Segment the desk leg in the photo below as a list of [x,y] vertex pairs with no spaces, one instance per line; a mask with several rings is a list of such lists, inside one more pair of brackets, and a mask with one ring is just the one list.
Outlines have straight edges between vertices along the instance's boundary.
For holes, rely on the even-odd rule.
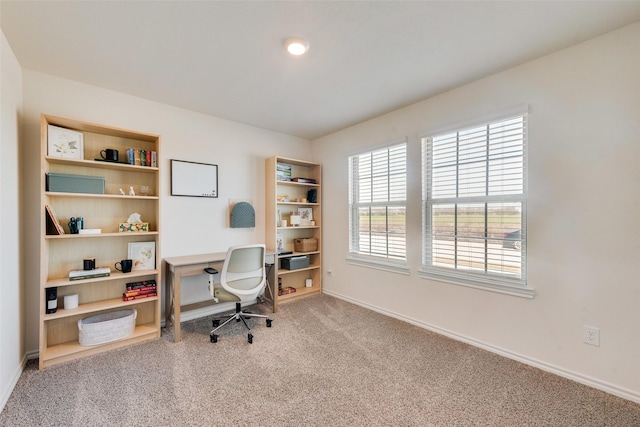
[[165,302],[166,324],[173,323],[174,335],[174,342],[178,342],[181,340],[180,319],[180,289],[181,267],[169,267],[169,274],[167,274],[167,292]]

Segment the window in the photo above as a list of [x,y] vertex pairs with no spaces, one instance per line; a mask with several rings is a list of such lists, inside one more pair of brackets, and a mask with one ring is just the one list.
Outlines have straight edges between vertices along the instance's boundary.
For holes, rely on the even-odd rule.
[[522,115],[468,129],[422,138],[423,162],[423,207],[424,211],[423,272],[427,277],[437,277],[457,283],[490,288],[518,294],[517,288],[528,289],[521,294],[532,296],[526,285],[526,116]]
[[365,256],[370,260],[389,261],[406,261],[406,142],[386,148],[349,157],[350,243],[350,255]]

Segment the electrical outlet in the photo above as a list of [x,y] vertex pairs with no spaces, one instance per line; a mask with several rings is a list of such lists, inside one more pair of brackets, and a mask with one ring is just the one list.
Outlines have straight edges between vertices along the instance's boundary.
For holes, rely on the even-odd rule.
[[594,327],[585,325],[583,327],[583,342],[590,345],[596,346],[600,346],[600,332],[599,328]]

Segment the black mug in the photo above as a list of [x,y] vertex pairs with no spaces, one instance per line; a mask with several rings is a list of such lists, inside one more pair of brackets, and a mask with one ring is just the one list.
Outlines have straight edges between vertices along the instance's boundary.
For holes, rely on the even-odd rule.
[[[116,262],[114,266],[116,270],[120,271],[123,273],[127,273],[131,272],[132,268],[132,260],[130,259],[126,259],[124,260],[119,261],[121,262]],[[120,265],[120,268],[118,268],[118,265]]]
[[96,258],[84,258],[83,263],[83,269],[86,270],[93,270],[96,268],[95,259]]
[[100,151],[100,155],[104,160],[117,162],[119,158],[119,154],[118,150],[112,149],[106,149]]

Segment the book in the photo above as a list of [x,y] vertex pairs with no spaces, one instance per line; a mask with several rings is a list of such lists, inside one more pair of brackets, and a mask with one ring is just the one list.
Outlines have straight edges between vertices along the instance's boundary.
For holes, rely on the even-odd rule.
[[132,291],[128,291],[123,293],[123,296],[126,297],[136,296],[149,294],[152,293],[157,293],[157,291],[156,287],[151,287],[153,288],[141,288],[140,290]]
[[76,277],[89,275],[102,274],[107,274],[111,271],[109,267],[101,267],[103,268],[98,268],[91,270],[73,270],[69,272],[69,277]]
[[146,166],[152,166],[152,162],[151,164],[152,158],[151,151],[147,150],[146,153]]
[[130,301],[140,299],[157,296],[157,292],[151,292],[153,293],[143,294],[144,295],[130,296],[128,297],[123,295],[123,301]]
[[140,152],[140,166],[146,166],[146,151],[141,149]]
[[284,287],[286,288],[279,289],[278,294],[280,295],[284,295],[297,292],[296,291],[296,288],[292,287]]
[[155,151],[151,151],[151,167],[157,167],[157,152]]
[[55,211],[52,206],[45,204],[46,216],[46,235],[63,235],[65,234],[64,230],[58,220]]
[[80,276],[69,277],[69,280],[73,281],[78,280],[90,279],[94,278],[105,277],[109,277],[111,273],[102,273],[98,274],[88,274]]
[[142,281],[126,283],[126,289],[129,290],[136,290],[142,288],[154,286],[155,288],[156,284],[156,280],[149,280],[147,281]]

